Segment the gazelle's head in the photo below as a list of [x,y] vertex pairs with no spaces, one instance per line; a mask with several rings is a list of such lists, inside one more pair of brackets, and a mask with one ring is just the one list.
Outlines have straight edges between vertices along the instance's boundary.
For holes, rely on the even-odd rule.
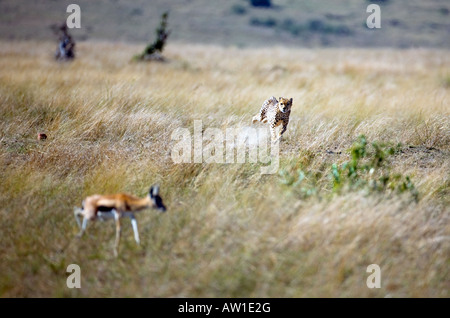
[[293,99],[291,98],[289,99],[281,97],[279,99],[278,105],[279,109],[282,113],[286,113],[286,112],[290,111],[293,101]]
[[152,185],[149,191],[149,196],[153,205],[152,206],[152,207],[161,211],[161,212],[165,212],[166,210],[166,208],[164,204],[163,205],[163,201],[159,194],[159,186],[157,185]]

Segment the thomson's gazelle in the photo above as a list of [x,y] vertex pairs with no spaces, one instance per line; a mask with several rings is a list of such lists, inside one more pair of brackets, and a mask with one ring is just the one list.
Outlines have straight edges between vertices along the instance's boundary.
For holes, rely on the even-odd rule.
[[[164,212],[166,208],[163,203],[162,199],[159,195],[159,186],[154,185],[150,189],[148,195],[144,198],[139,198],[128,194],[122,193],[107,195],[94,195],[86,197],[82,204],[82,208],[75,207],[74,214],[77,222],[81,230],[77,237],[81,237],[85,231],[89,220],[94,220],[98,219],[103,220],[115,218],[116,226],[116,235],[114,249],[114,253],[117,257],[117,252],[121,234],[121,229],[120,218],[125,217],[130,217],[135,239],[138,245],[140,242],[137,223],[134,212],[149,208],[154,208]],[[80,216],[83,216],[83,223],[80,222]]]

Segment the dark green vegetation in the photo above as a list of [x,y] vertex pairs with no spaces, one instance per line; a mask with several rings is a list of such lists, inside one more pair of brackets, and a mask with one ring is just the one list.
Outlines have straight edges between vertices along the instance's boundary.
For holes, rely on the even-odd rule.
[[[355,143],[346,152],[350,154],[351,159],[341,164],[332,162],[331,167],[322,164],[321,169],[314,171],[309,171],[301,167],[292,173],[292,166],[280,170],[281,182],[289,186],[303,198],[303,199],[313,195],[342,194],[354,191],[361,191],[367,194],[378,192],[388,192],[400,194],[407,191],[410,192],[412,198],[417,202],[419,198],[419,194],[411,180],[410,176],[399,173],[392,173],[391,162],[389,157],[401,151],[402,146],[399,143],[395,148],[384,143],[379,143],[375,142],[368,144],[365,136],[361,135]],[[327,153],[340,155],[341,152],[329,152]],[[324,178],[328,174],[328,181]]]
[[135,56],[135,60],[140,60],[153,59],[162,60],[163,58],[161,54],[162,53],[169,35],[170,35],[170,31],[167,29],[169,12],[162,13],[160,25],[158,27],[155,32],[156,33],[156,37],[154,41],[148,45],[140,55]]

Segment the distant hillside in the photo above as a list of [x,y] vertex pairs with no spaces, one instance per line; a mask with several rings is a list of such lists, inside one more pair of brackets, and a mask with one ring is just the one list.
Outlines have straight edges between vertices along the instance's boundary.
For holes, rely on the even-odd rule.
[[371,0],[316,0],[312,1],[290,0],[273,0],[271,8],[252,7],[249,0],[212,1],[208,0],[90,0],[34,0],[0,0],[0,39],[54,39],[48,25],[66,20],[66,6],[74,2],[80,5],[82,13],[82,29],[72,31],[77,40],[94,39],[117,40],[134,42],[151,41],[161,14],[166,10],[170,11],[169,23],[172,30],[171,40],[181,42],[215,43],[224,45],[243,46],[257,46],[278,45],[312,47],[323,46],[344,47],[348,46],[365,47],[379,46],[402,47],[450,47],[450,0],[395,0],[373,1],[381,5],[381,29],[368,29],[365,24],[368,14],[366,9]]

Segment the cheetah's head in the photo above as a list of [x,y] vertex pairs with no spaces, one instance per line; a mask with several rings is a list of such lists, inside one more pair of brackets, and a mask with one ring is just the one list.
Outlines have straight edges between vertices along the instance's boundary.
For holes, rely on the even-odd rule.
[[289,112],[291,110],[292,102],[293,104],[293,100],[292,98],[288,99],[281,97],[280,96],[278,104],[279,110],[283,113]]

